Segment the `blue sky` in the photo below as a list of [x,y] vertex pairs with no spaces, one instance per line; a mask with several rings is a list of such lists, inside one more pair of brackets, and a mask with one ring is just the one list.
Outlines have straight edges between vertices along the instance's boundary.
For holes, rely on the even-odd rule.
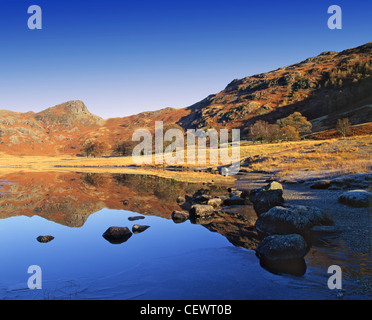
[[[158,1],[34,0],[0,0],[0,108],[23,112],[32,110],[37,112],[65,101],[79,99],[84,101],[90,111],[104,118],[125,116],[166,107],[186,107],[212,94],[222,90],[234,79],[272,70],[300,61],[328,50],[340,51],[372,41],[372,1],[359,0],[349,1],[334,0],[302,1],[252,1],[248,0],[210,1],[194,0]],[[342,8],[343,30],[331,30],[327,28],[328,6],[338,4]],[[29,30],[27,26],[27,8],[34,3],[42,8],[42,30]]]

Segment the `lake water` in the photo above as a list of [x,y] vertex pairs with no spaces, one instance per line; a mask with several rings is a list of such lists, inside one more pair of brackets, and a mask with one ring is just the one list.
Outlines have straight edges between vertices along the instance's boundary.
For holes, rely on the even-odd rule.
[[[0,175],[0,299],[7,299],[225,299],[237,300],[256,299],[369,299],[361,294],[357,277],[364,269],[369,258],[362,255],[353,254],[337,239],[324,239],[312,247],[305,259],[307,270],[301,277],[288,274],[274,274],[261,267],[253,249],[259,241],[253,227],[256,216],[251,206],[227,208],[224,212],[206,221],[176,223],[170,218],[172,211],[181,209],[176,200],[177,196],[194,195],[198,190],[207,188],[211,194],[227,195],[226,186],[210,186],[178,182],[149,176],[70,173],[48,173],[23,172]],[[132,235],[127,241],[120,244],[112,244],[101,235],[112,225],[131,228],[135,224],[150,226],[145,231]],[[343,291],[329,289],[327,285],[328,277],[327,270],[330,265],[338,263],[343,266]],[[29,265],[39,265],[42,271],[42,289],[30,290],[26,284],[30,276],[27,272]],[[51,235],[55,238],[47,243],[40,243],[35,239],[41,235]],[[143,216],[141,220],[129,221],[132,216]]]

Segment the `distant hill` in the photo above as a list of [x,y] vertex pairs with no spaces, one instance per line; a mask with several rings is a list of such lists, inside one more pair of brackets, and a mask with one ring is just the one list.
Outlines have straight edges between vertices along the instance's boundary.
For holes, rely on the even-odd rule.
[[47,109],[38,113],[31,112],[21,113],[0,109],[0,152],[17,155],[40,155],[79,154],[82,145],[90,141],[104,141],[113,147],[118,142],[131,140],[132,132],[138,128],[147,128],[154,131],[154,121],[164,121],[164,128],[175,127],[184,129],[199,128],[240,128],[244,137],[251,124],[260,119],[273,123],[277,120],[297,111],[306,116],[313,124],[313,131],[317,132],[334,128],[339,117],[349,117],[353,125],[372,122],[372,41],[367,44],[340,52],[325,52],[298,63],[269,72],[234,80],[221,92],[211,95],[189,107],[179,109],[169,108],[151,112],[146,112],[127,117],[104,119],[90,113],[82,101],[69,101]]

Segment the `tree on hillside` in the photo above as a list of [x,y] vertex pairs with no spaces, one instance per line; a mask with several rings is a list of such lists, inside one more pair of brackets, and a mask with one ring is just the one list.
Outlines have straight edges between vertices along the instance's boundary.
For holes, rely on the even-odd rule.
[[269,142],[273,142],[278,140],[279,138],[279,126],[275,124],[270,124],[267,122],[262,120],[258,120],[257,122],[250,126],[249,133],[249,138],[253,141],[259,141],[263,144],[263,141]]
[[295,127],[288,125],[280,129],[280,139],[284,141],[298,141],[300,140],[300,136],[299,133]]
[[345,137],[351,134],[352,133],[351,124],[349,120],[349,118],[341,118],[343,119],[338,119],[337,122],[336,128],[339,133],[344,137]]
[[281,119],[278,120],[277,123],[281,129],[287,126],[291,126],[295,128],[299,133],[309,133],[311,132],[312,124],[308,121],[306,117],[304,116],[299,112],[294,112],[294,113],[285,118]]
[[137,144],[137,142],[129,141],[123,141],[118,143],[117,143],[114,150],[118,155],[125,156],[130,156],[132,155],[133,149]]
[[82,150],[81,150],[84,156],[85,155],[87,157],[99,157],[109,153],[110,149],[110,147],[107,143],[103,142],[89,142],[83,146]]
[[249,131],[249,138],[253,141],[260,141],[262,144],[264,140],[265,140],[267,135],[267,131],[268,123],[265,121],[260,120],[250,126]]

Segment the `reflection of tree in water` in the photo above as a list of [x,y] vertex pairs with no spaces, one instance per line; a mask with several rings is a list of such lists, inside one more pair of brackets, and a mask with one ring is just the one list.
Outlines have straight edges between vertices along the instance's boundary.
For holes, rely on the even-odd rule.
[[111,177],[109,174],[93,173],[83,173],[81,177],[82,181],[91,186],[98,187],[104,187],[109,185],[110,183]]
[[128,186],[135,190],[139,193],[150,194],[154,194],[157,198],[171,202],[174,202],[177,197],[180,193],[183,193],[186,188],[193,190],[200,188],[200,184],[190,184],[186,182],[180,182],[172,179],[168,179],[154,176],[144,175],[128,175],[122,174],[118,175],[114,174],[113,177],[117,184],[121,185]]

